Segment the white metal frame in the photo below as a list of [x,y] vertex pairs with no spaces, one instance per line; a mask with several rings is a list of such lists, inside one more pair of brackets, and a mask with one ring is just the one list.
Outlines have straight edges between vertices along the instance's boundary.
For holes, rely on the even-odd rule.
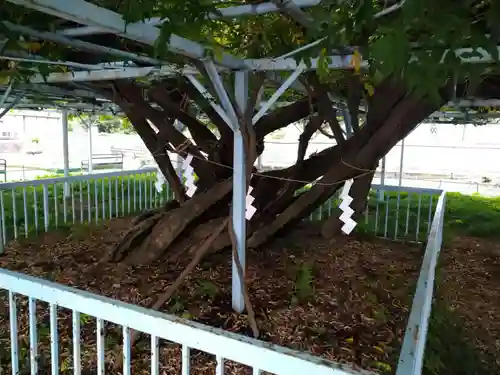
[[[70,83],[97,80],[109,80],[125,78],[152,77],[175,74],[185,74],[202,94],[208,92],[195,78],[198,71],[190,67],[176,69],[157,60],[66,37],[69,36],[88,35],[94,33],[112,33],[137,42],[152,46],[160,36],[160,29],[156,27],[162,20],[153,20],[127,25],[123,17],[117,13],[82,0],[8,0],[9,2],[20,5],[78,23],[84,26],[70,30],[63,30],[58,33],[42,32],[4,21],[4,26],[31,36],[38,36],[89,51],[112,54],[149,66],[143,67],[103,68],[51,74],[47,77],[35,76],[31,82],[37,84],[63,82]],[[211,102],[214,109],[223,114],[223,119],[230,125],[234,132],[234,162],[235,168],[232,213],[237,245],[237,252],[243,265],[245,257],[245,199],[247,190],[245,181],[246,171],[245,162],[246,158],[240,126],[241,122],[240,115],[244,110],[244,101],[248,94],[248,85],[246,76],[249,71],[292,71],[290,77],[286,79],[268,103],[262,106],[253,119],[253,124],[260,119],[285,90],[293,85],[300,87],[295,81],[306,68],[306,64],[289,57],[298,51],[293,51],[281,57],[257,59],[241,59],[226,53],[210,60],[204,47],[200,44],[176,35],[172,33],[166,47],[172,52],[203,61],[220,103]],[[249,5],[222,9],[222,17],[234,17],[245,14],[259,14],[278,11],[286,13],[296,21],[307,27],[311,27],[311,19],[300,8],[317,5],[319,0],[274,0],[257,6]],[[493,60],[489,52],[481,48],[462,48],[455,50],[448,50],[443,54],[453,53],[465,63],[485,63]],[[232,103],[218,72],[218,68],[236,71],[236,103]],[[238,276],[233,261],[233,307],[238,311],[242,311],[244,307]],[[352,67],[352,55],[330,55],[330,68],[343,69]],[[404,0],[378,13],[375,18],[382,17],[403,6]],[[427,325],[428,317],[427,310],[419,310],[415,314]],[[13,107],[20,100],[20,96],[13,101],[6,101],[8,94],[3,96],[3,103]],[[418,287],[414,305],[421,303],[421,291],[423,287]],[[426,278],[423,283],[432,282],[432,273],[422,271]],[[310,69],[316,69],[319,59],[311,59]],[[421,365],[412,366],[411,374],[418,374]],[[423,355],[423,349],[419,345],[417,357]],[[367,62],[363,61],[362,68],[367,67]],[[469,55],[473,52],[478,52],[474,57]],[[405,359],[410,352],[404,352]],[[436,253],[436,246],[431,252]],[[249,355],[243,352],[239,355]],[[261,352],[255,355],[261,357]]]
[[[156,343],[160,337],[214,354],[221,358],[232,360],[278,374],[299,373],[308,369],[317,373],[360,374],[369,374],[330,362],[326,366],[324,361],[307,355],[297,354],[292,351],[208,327],[196,324],[189,321],[151,311],[23,275],[0,270],[0,287],[9,291],[12,297],[10,306],[11,316],[16,315],[13,293],[19,293],[30,297],[30,306],[34,306],[36,298],[51,303],[53,313],[57,310],[57,305],[73,309],[76,314],[83,313],[96,317],[99,324],[103,324],[104,320],[124,325],[124,333],[132,329],[155,335],[152,339]],[[432,297],[436,261],[441,247],[446,193],[441,190],[391,186],[385,186],[385,191],[397,193],[398,218],[405,219],[398,210],[406,211],[406,233],[409,225],[409,208],[400,207],[399,201],[400,193],[418,194],[419,213],[422,195],[430,196],[430,207],[433,207],[432,198],[439,194],[435,212],[429,211],[429,235],[420,273],[400,356],[397,375],[419,375],[421,369]],[[43,187],[43,198],[45,231],[48,230],[48,201],[47,186],[62,185],[103,180],[107,180],[108,186],[100,185],[103,193],[115,183],[112,178],[152,174],[156,172],[155,167],[136,170],[114,172],[0,184],[0,200],[2,223],[1,229],[5,231],[4,206],[4,193],[20,188],[26,193],[26,188],[39,186]],[[16,367],[16,354],[17,332],[11,324],[12,356],[15,370]],[[73,330],[75,337],[79,337],[79,328],[75,322],[80,320],[74,318],[73,323]],[[53,353],[57,353],[57,334],[53,333]],[[105,206],[110,203],[110,214],[112,210],[111,202],[102,201],[103,217],[105,217]],[[236,309],[244,306],[242,300],[233,300]],[[145,201],[141,207],[145,210],[154,206]],[[237,77],[238,85],[244,84],[245,77]],[[145,185],[143,193],[145,200],[150,199]],[[385,225],[384,237],[393,237],[387,231],[387,221]],[[233,279],[233,288],[238,289],[241,284]],[[31,346],[36,346],[36,338],[30,337]],[[289,353],[300,360],[290,362]],[[377,203],[377,213],[379,204],[388,208],[388,202]],[[152,360],[154,365],[158,358],[153,352]],[[251,351],[246,350],[246,345],[254,345]],[[242,187],[239,192],[246,195],[246,188]],[[52,326],[56,328],[56,320],[51,318]],[[418,215],[416,226],[418,232],[420,227]],[[130,357],[126,357],[126,364],[130,364]],[[372,189],[377,190],[380,186],[372,185]],[[244,208],[233,207],[233,212]],[[130,347],[125,340],[125,350]],[[398,233],[394,231],[394,238],[398,238]],[[100,355],[101,363],[102,368],[104,360]],[[119,196],[116,188],[115,199]],[[97,349],[103,351],[101,344]],[[74,347],[78,354],[78,345]],[[247,355],[255,352],[255,356]],[[56,365],[54,374],[58,370]],[[24,210],[26,217],[26,204]]]
[[[13,298],[13,293],[24,295],[36,300],[48,302],[51,307],[51,324],[55,319],[54,314],[58,306],[71,309],[78,318],[81,313],[97,318],[97,322],[108,321],[122,326],[127,329],[131,329],[149,334],[156,343],[158,338],[181,344],[184,350],[195,349],[252,367],[255,375],[263,371],[279,375],[302,375],[306,374],[325,375],[368,375],[373,373],[357,370],[345,364],[341,364],[249,338],[219,329],[203,325],[175,316],[169,315],[83,291],[78,290],[44,280],[6,270],[0,270],[0,289],[8,290]],[[52,375],[58,374],[58,366],[59,354],[56,346],[52,344]],[[12,356],[13,371],[18,369],[18,353],[13,349]],[[98,351],[98,367],[102,369],[104,348],[100,347]],[[10,299],[11,316],[15,314],[15,305],[14,298]],[[57,331],[52,330],[52,343],[58,343]],[[151,358],[157,363],[152,363],[153,369],[158,367],[158,353]],[[189,373],[189,364],[183,361],[183,373]],[[79,327],[74,323],[73,332],[79,333]],[[16,334],[13,338],[14,349],[18,339]],[[130,349],[130,344],[125,341],[124,348]],[[75,342],[78,355],[80,342]],[[130,359],[124,363],[130,365]],[[58,326],[50,324],[52,328]],[[157,350],[155,344],[153,351]],[[75,368],[80,368],[79,363]],[[217,373],[222,375],[222,370]]]

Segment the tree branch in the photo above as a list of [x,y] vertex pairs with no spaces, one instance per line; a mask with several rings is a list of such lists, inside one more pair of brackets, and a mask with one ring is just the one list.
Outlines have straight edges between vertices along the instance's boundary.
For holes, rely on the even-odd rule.
[[201,123],[195,118],[183,111],[179,104],[172,101],[169,97],[168,91],[163,86],[156,86],[156,87],[148,91],[148,96],[154,101],[172,118],[176,118],[186,126],[190,132],[197,146],[203,151],[210,154],[215,150],[218,139],[216,137],[208,128],[208,127]]
[[285,127],[306,117],[310,114],[309,101],[308,97],[283,107],[281,107],[262,117],[255,125],[256,139],[262,139],[267,135],[275,131]]
[[359,124],[359,109],[361,102],[363,94],[363,85],[359,78],[354,75],[350,75],[347,82],[348,88],[347,103],[348,111],[350,116],[351,124],[354,133],[358,132],[360,127]]
[[311,85],[316,93],[318,97],[318,110],[320,115],[328,122],[338,144],[341,145],[345,140],[342,130],[339,123],[337,119],[337,111],[330,99],[328,95],[328,87],[320,82],[316,74],[309,74],[308,81]]
[[184,189],[171,162],[170,157],[165,151],[159,138],[155,135],[153,130],[142,116],[136,114],[132,111],[125,111],[125,113],[133,124],[137,132],[144,142],[152,154],[160,169],[175,193],[174,195],[181,204],[185,202],[185,194]]
[[126,85],[117,83],[117,86],[120,90],[121,94],[133,104],[140,113],[151,121],[158,128],[159,132],[157,136],[161,138],[165,143],[172,143],[176,149],[182,148],[185,151],[195,156],[192,165],[200,179],[201,184],[198,186],[204,186],[205,182],[209,186],[216,182],[216,172],[214,166],[204,162],[205,158],[196,146],[180,132],[174,126],[171,120],[162,112],[152,107],[144,100],[138,87],[130,84]]

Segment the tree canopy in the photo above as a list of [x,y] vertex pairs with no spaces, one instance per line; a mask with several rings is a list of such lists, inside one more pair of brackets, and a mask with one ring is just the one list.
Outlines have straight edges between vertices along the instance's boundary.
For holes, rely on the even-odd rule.
[[[141,219],[114,250],[111,258],[118,261],[130,257],[140,262],[157,259],[167,252],[173,256],[198,249],[216,251],[227,248],[232,242],[231,230],[226,230],[232,189],[233,133],[231,121],[213,105],[218,91],[208,71],[210,60],[220,67],[221,86],[228,87],[229,102],[236,104],[234,71],[247,70],[249,81],[248,109],[235,114],[245,140],[248,167],[252,167],[257,156],[263,152],[265,136],[298,122],[305,124],[298,140],[296,163],[290,167],[272,171],[252,171],[248,177],[257,212],[248,223],[248,246],[257,247],[311,213],[336,192],[346,180],[355,179],[352,189],[354,215],[362,214],[378,162],[398,142],[438,109],[453,110],[460,99],[500,99],[500,80],[498,58],[500,34],[495,18],[500,12],[499,1],[414,0],[390,1],[349,0],[248,2],[125,0],[91,2],[122,15],[135,35],[102,23],[107,13],[101,8],[100,22],[85,18],[86,25],[75,23],[80,7],[88,3],[74,0],[64,19],[34,10],[42,0],[10,0],[2,4],[2,15],[6,21],[0,22],[0,32],[5,40],[0,68],[5,87],[12,82],[17,94],[33,98],[38,94],[49,100],[71,101],[71,107],[86,103],[101,110],[104,100],[125,115],[151,152],[175,194],[177,201]],[[145,67],[174,66],[196,70],[189,74],[153,75],[141,78],[110,77],[104,80],[31,84],[34,74],[113,68],[108,63],[120,61],[126,66]],[[168,155],[173,152],[192,156],[198,189],[194,197],[188,197]],[[261,101],[268,100],[291,74],[301,75],[297,82],[284,92],[281,104],[253,122]],[[333,140],[331,147],[306,157],[309,141],[316,132],[327,132]],[[282,63],[287,55],[297,60],[293,67],[270,72],[257,67],[264,60],[240,60],[270,58],[265,64]],[[180,51],[181,37],[202,44],[194,55]],[[328,237],[338,230],[338,217],[333,217],[323,225],[322,233]],[[251,5],[252,15],[234,18],[234,7]],[[103,29],[81,34],[73,31],[99,22]],[[202,93],[190,74],[196,75],[208,91]],[[121,24],[123,20],[115,13],[108,18]],[[185,124],[186,133],[179,131],[178,123]],[[291,73],[299,65],[304,71]],[[297,3],[309,4],[300,10]],[[173,51],[166,47],[177,43]],[[52,61],[32,62],[41,58]]]
[[[139,0],[111,1],[94,1],[94,3],[122,14],[128,23],[132,23],[156,17],[161,30],[160,36],[153,47],[143,45],[108,34],[88,35],[84,40],[181,64],[192,61],[167,51],[166,43],[174,33],[206,45],[206,54],[216,56],[225,51],[242,58],[277,57],[315,41],[322,40],[318,44],[293,56],[298,59],[319,57],[318,74],[323,80],[337,84],[350,72],[327,69],[328,55],[358,53],[370,67],[361,73],[368,91],[388,75],[402,76],[410,88],[422,94],[438,95],[437,91],[452,77],[459,82],[467,79],[467,87],[476,85],[485,74],[494,75],[498,73],[498,66],[490,66],[486,70],[483,64],[461,64],[461,58],[481,58],[487,53],[497,61],[500,35],[497,23],[500,5],[497,1],[412,0],[399,2],[368,0],[352,1],[320,1],[318,5],[302,10],[310,22],[305,25],[282,13],[277,12],[234,18],[222,17],[222,9],[236,5],[259,4],[263,1],[220,2],[214,1],[173,1]],[[5,21],[0,24],[0,34],[7,38],[1,51],[11,53],[17,51],[34,54],[56,61],[75,61],[90,63],[120,60],[116,57],[85,53],[52,41],[24,37],[12,24],[28,26],[35,30],[52,32],[80,26],[3,0],[2,14]],[[67,66],[17,62],[5,59],[0,64],[0,71],[3,76],[24,77],[34,72],[34,66],[43,73],[68,70]],[[458,56],[451,51],[464,48]]]

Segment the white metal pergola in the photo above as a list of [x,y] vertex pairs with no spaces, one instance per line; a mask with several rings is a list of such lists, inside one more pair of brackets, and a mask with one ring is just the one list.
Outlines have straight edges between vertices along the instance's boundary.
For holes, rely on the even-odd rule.
[[[68,172],[67,113],[73,111],[119,114],[121,110],[110,101],[98,97],[84,85],[89,82],[144,78],[151,79],[175,75],[184,75],[218,113],[234,132],[234,163],[232,217],[238,254],[243,270],[245,269],[246,229],[245,209],[247,192],[246,181],[246,158],[243,138],[237,113],[244,113],[248,98],[248,73],[253,72],[267,72],[271,78],[278,71],[291,72],[287,79],[274,78],[280,86],[267,102],[263,104],[252,119],[253,125],[273,106],[288,89],[303,90],[297,79],[304,72],[317,67],[318,59],[312,59],[309,65],[292,57],[301,50],[317,45],[318,41],[279,57],[256,59],[242,59],[227,53],[217,57],[209,57],[205,48],[200,44],[175,34],[171,35],[166,46],[169,51],[201,62],[217,94],[215,99],[199,80],[199,71],[193,66],[178,67],[156,59],[80,40],[75,38],[96,34],[113,34],[152,47],[159,37],[161,20],[156,18],[127,25],[122,15],[82,0],[8,0],[9,2],[79,24],[79,27],[58,30],[54,32],[40,31],[4,20],[3,25],[12,31],[36,38],[52,41],[84,51],[111,55],[123,60],[117,63],[83,64],[67,61],[50,61],[38,56],[19,54],[7,51],[1,58],[19,61],[64,65],[71,71],[63,73],[52,73],[47,76],[36,74],[30,78],[29,83],[14,87],[11,83],[0,87],[3,94],[0,104],[4,109],[0,117],[12,108],[41,108],[49,105],[63,111],[62,127],[65,135],[63,147],[65,176]],[[225,17],[229,18],[273,12],[283,12],[307,28],[313,21],[310,16],[301,9],[319,5],[321,0],[275,0],[255,5],[244,5],[222,8],[220,14],[207,16],[211,18]],[[481,48],[463,48],[444,52],[454,54],[464,63],[487,63],[494,60],[490,53]],[[245,307],[241,287],[242,283],[233,258],[232,304],[235,310],[241,313]],[[352,69],[353,55],[330,55],[329,64],[330,69]],[[469,99],[451,103],[457,107],[482,106],[500,106],[500,100]],[[234,74],[236,107],[232,103],[222,81],[221,72]],[[387,8],[374,17],[382,17],[400,8],[404,1]],[[45,102],[37,102],[36,95],[44,96]],[[382,185],[385,170],[383,161],[382,168]],[[368,64],[362,61],[362,67]]]

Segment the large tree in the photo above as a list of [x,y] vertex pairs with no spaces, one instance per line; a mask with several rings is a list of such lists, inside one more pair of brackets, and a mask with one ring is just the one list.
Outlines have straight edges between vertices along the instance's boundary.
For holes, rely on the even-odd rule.
[[[85,41],[141,55],[132,61],[144,67],[146,57],[181,66],[189,65],[198,69],[200,81],[217,97],[202,62],[166,50],[165,46],[173,32],[206,45],[206,59],[220,59],[224,51],[242,58],[276,57],[317,41],[314,45],[292,56],[308,65],[317,57],[317,69],[306,69],[294,86],[286,91],[282,99],[287,104],[277,106],[252,126],[250,119],[257,111],[259,101],[268,99],[289,73],[249,72],[250,93],[246,112],[236,111],[243,131],[250,167],[264,148],[264,138],[270,134],[300,121],[304,124],[295,164],[283,169],[251,174],[250,184],[254,189],[256,214],[248,224],[248,246],[256,248],[311,213],[340,188],[345,180],[353,178],[354,209],[357,215],[364,210],[370,185],[379,160],[418,125],[447,102],[469,97],[494,98],[500,96],[500,79],[497,62],[500,31],[496,22],[500,9],[497,1],[409,0],[398,3],[384,0],[324,1],[302,12],[286,11],[286,2],[276,1],[282,11],[237,18],[223,18],[219,10],[232,4],[214,2],[139,0],[103,0],[95,3],[120,13],[131,23],[154,17],[162,18],[160,36],[153,47],[103,32],[79,38]],[[204,251],[213,252],[228,248],[231,243],[231,228],[225,225],[230,212],[233,156],[233,131],[186,76],[176,75],[151,79],[135,79],[51,85],[61,89],[85,89],[116,104],[129,120],[152,154],[175,193],[176,201],[159,210],[142,215],[111,256],[115,261],[149,262],[164,256],[176,257],[196,251],[205,242]],[[12,56],[35,54],[46,58],[90,64],[120,60],[116,53],[97,52],[85,47],[71,48],[63,40],[52,37],[54,31],[79,25],[18,6],[2,3],[2,17],[10,21],[1,23],[0,33],[7,39],[2,50]],[[0,74],[24,87],[36,68],[45,74],[55,71],[68,71],[66,66],[4,60],[0,64]],[[198,189],[192,198],[187,197],[167,152],[193,155]],[[334,139],[333,146],[305,158],[308,142],[317,131]],[[332,55],[354,55],[349,69],[336,69],[330,65]],[[231,101],[235,105],[233,72],[222,69],[221,74]],[[333,236],[339,228],[338,218],[332,217],[323,224],[323,236]],[[352,132],[348,137],[339,118],[343,111],[349,115]],[[46,32],[39,34],[20,29],[15,23]],[[186,127],[188,136],[176,127],[176,119]],[[301,189],[311,181],[317,181],[308,189]],[[242,1],[241,5],[260,1]]]

